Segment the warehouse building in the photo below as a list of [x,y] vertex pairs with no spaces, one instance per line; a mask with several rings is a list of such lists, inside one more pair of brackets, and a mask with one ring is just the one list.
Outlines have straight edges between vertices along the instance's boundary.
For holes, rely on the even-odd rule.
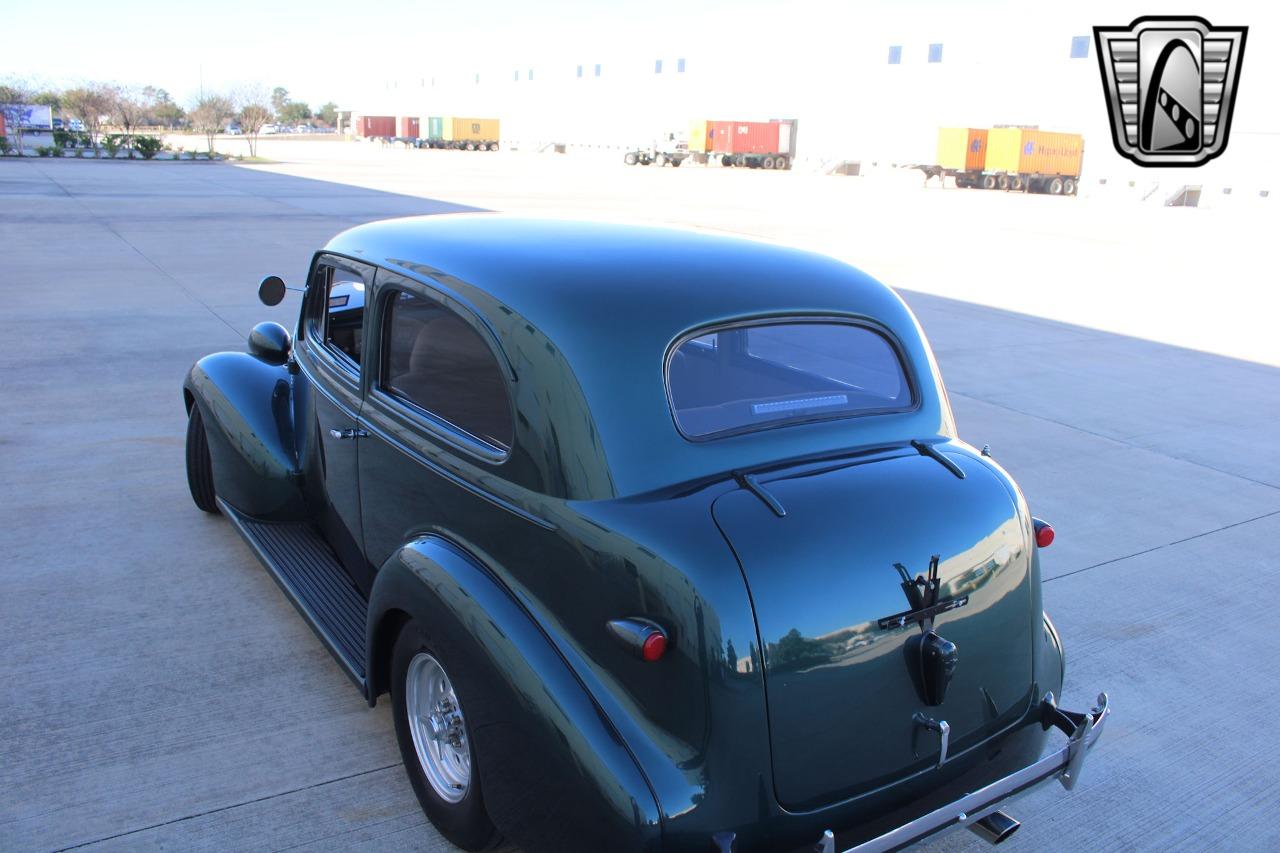
[[[1021,125],[1085,135],[1085,175],[1139,176],[1143,173],[1113,150],[1092,33],[1094,25],[1124,25],[1150,11],[1147,4],[1084,1],[1055,11],[1004,2],[741,3],[732,17],[716,11],[682,13],[673,19],[639,19],[611,37],[588,29],[566,30],[557,41],[528,48],[518,37],[493,50],[464,45],[403,69],[389,70],[387,79],[359,105],[363,113],[392,115],[489,115],[501,118],[504,141],[528,149],[554,144],[621,149],[643,144],[668,131],[686,132],[691,119],[798,119],[799,161],[812,167],[844,160],[882,163],[932,163],[938,127]],[[1244,178],[1280,148],[1280,125],[1264,103],[1269,88],[1260,81],[1280,79],[1277,53],[1255,43],[1280,20],[1274,7],[1226,1],[1202,12],[1219,25],[1244,24],[1253,27],[1231,136],[1230,153],[1196,173]]]

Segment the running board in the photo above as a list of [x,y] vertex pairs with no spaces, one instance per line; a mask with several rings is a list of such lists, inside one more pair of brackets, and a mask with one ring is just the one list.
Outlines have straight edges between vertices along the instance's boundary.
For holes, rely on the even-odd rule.
[[312,526],[306,523],[282,523],[258,521],[239,512],[218,497],[217,504],[345,671],[362,693],[366,692],[366,642],[367,602],[346,574],[333,550]]

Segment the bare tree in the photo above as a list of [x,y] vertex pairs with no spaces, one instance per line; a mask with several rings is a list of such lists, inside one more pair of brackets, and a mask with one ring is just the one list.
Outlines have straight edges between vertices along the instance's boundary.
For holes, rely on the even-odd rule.
[[130,160],[134,157],[132,142],[135,130],[141,125],[148,110],[149,105],[145,103],[135,90],[125,87],[118,87],[114,91],[112,116],[124,132],[124,144],[128,148]]
[[199,100],[190,112],[189,117],[193,129],[206,136],[210,156],[214,155],[214,137],[223,130],[227,121],[235,115],[234,106],[230,98],[219,95],[209,95]]
[[21,81],[11,80],[0,87],[0,111],[4,116],[5,134],[15,140],[14,147],[18,156],[24,156],[24,130],[30,116],[26,106],[30,104],[33,94],[31,88]]
[[260,103],[248,103],[241,107],[239,115],[239,121],[242,132],[245,136],[249,146],[251,157],[256,157],[258,138],[263,126],[271,119],[271,110]]
[[112,94],[109,88],[100,84],[89,85],[69,90],[62,95],[64,113],[81,121],[96,153],[104,120],[108,119],[113,110],[114,104]]

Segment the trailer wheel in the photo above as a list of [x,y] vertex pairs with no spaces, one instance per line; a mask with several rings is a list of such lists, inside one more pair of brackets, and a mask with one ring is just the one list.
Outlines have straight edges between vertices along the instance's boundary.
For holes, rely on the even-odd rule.
[[1009,178],[1006,174],[997,175],[996,183],[999,190],[1004,191],[1009,189]]
[[733,165],[732,158],[728,155],[723,155],[721,159],[721,164],[725,167],[729,167]]
[[1063,182],[1061,178],[1055,177],[1048,182],[1047,188],[1050,195],[1060,195],[1063,191]]
[[633,166],[638,163],[638,158],[635,152],[629,152],[624,155],[624,162],[626,165]]
[[495,151],[499,150],[499,142],[491,142],[488,147],[490,151]]
[[1009,177],[1009,189],[1013,191],[1022,191],[1024,187],[1023,178],[1019,175]]
[[683,160],[679,158],[674,158],[670,160],[670,164],[674,169],[680,166]]
[[775,165],[775,159],[771,156],[765,156],[761,164],[764,169],[769,170],[774,169]]
[[985,175],[982,179],[982,187],[988,190],[995,189],[997,182],[995,176],[991,175]]
[[1070,178],[1063,179],[1063,194],[1068,195],[1075,195],[1078,188],[1077,182]]
[[775,159],[775,169],[782,170],[788,170],[791,168],[791,164],[787,156],[783,155],[778,155]]

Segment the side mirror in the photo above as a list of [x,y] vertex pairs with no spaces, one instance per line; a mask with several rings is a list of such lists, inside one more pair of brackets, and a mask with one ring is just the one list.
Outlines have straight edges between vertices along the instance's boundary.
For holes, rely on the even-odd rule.
[[261,281],[258,292],[259,297],[264,305],[273,306],[280,304],[284,299],[286,292],[285,282],[278,276],[272,275],[266,277]]
[[253,327],[248,337],[248,349],[250,354],[271,364],[284,364],[288,360],[292,345],[292,340],[289,331],[276,322],[262,322]]

